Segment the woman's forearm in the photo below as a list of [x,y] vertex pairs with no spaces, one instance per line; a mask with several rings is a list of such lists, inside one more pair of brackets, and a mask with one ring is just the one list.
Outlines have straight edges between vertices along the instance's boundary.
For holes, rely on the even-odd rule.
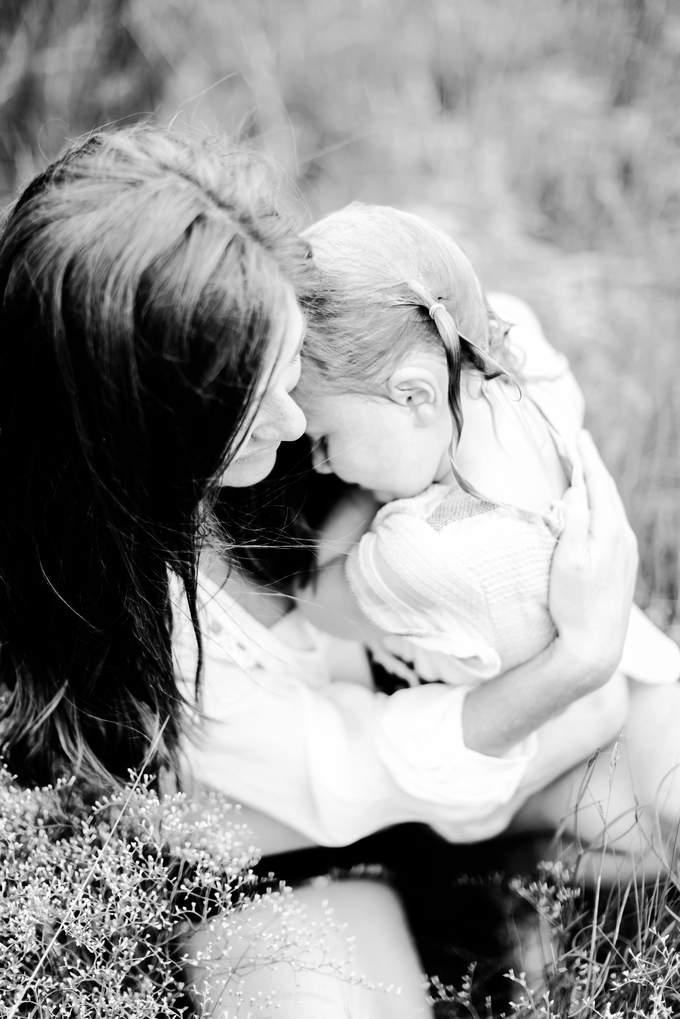
[[614,483],[588,434],[581,433],[578,443],[583,468],[564,497],[565,527],[554,554],[550,580],[549,609],[559,635],[548,648],[530,661],[468,692],[463,709],[463,735],[466,746],[483,754],[500,757],[521,740],[583,696],[601,687],[614,673],[620,661],[629,619],[637,565],[637,544]]
[[508,750],[581,697],[602,685],[614,672],[616,664],[601,660],[594,664],[581,655],[573,654],[567,645],[558,637],[542,652],[533,659],[492,680],[471,689],[467,695],[463,709],[463,733],[466,746],[470,749],[491,756],[503,756]]

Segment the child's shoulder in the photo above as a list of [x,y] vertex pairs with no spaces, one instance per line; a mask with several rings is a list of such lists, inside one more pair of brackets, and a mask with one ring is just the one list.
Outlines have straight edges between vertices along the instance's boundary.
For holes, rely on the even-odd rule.
[[371,529],[375,531],[390,518],[402,517],[425,521],[429,523],[432,516],[438,512],[442,504],[448,502],[452,493],[459,493],[467,498],[467,494],[444,483],[436,482],[426,488],[423,492],[411,497],[396,499],[384,505],[377,513]]
[[502,293],[492,293],[487,296],[492,308],[501,318],[512,326],[508,338],[510,348],[517,358],[521,372],[523,388],[541,408],[569,448],[571,459],[575,455],[572,447],[577,429],[582,427],[584,412],[584,400],[582,392],[569,367],[569,362],[563,353],[557,351],[546,339],[540,321],[530,306],[517,297]]
[[518,356],[523,374],[527,379],[541,378],[546,379],[556,378],[568,372],[569,366],[566,357],[557,351],[546,339],[540,322],[534,311],[526,302],[515,296],[503,293],[488,293],[487,298],[492,308],[500,318],[512,326],[508,339],[512,351]]
[[467,492],[460,487],[443,483],[433,483],[420,494],[409,498],[397,499],[383,506],[374,519],[371,530],[374,534],[378,533],[383,541],[408,539],[413,547],[425,544],[441,550],[439,535],[451,524],[463,524],[474,523],[475,529],[481,522],[479,517],[486,516],[486,524],[491,517],[503,518],[515,515],[511,509]]

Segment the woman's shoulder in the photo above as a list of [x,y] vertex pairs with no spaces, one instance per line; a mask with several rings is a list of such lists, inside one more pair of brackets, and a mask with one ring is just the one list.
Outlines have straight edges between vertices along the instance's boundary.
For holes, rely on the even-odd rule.
[[[280,686],[292,677],[302,678],[309,686],[323,685],[328,679],[325,664],[325,637],[296,611],[284,615],[272,627],[265,626],[242,606],[232,592],[202,573],[198,585],[198,618],[203,646],[203,661],[208,685],[218,670],[222,679],[235,670],[251,678],[257,676],[258,681]],[[193,675],[197,658],[196,639],[185,595],[180,582],[176,579],[171,586],[173,610],[173,644],[178,670],[182,675]]]

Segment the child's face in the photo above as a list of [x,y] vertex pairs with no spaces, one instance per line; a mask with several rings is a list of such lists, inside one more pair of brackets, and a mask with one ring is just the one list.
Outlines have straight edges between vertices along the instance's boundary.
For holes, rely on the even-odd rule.
[[348,393],[319,392],[313,395],[310,387],[304,386],[294,394],[307,419],[307,433],[315,444],[313,459],[315,469],[321,473],[333,473],[343,480],[373,491],[382,500],[411,497],[418,494],[435,481],[442,481],[450,473],[449,448],[452,430],[449,414],[443,415],[436,425],[423,427],[411,409],[385,397]]

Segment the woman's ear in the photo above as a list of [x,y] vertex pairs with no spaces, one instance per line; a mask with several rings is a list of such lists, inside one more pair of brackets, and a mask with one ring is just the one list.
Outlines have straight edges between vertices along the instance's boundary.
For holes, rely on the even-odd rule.
[[387,381],[388,397],[394,402],[412,411],[418,424],[429,425],[435,421],[447,407],[447,395],[440,374],[421,365],[403,365],[394,371]]

